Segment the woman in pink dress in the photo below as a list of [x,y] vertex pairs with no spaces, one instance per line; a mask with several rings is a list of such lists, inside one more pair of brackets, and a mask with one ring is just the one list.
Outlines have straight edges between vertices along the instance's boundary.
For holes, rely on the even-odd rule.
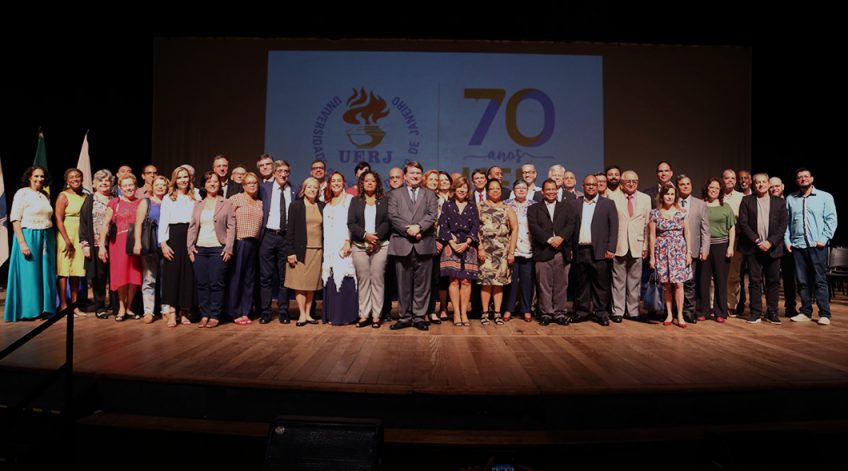
[[137,181],[135,176],[131,174],[122,177],[118,183],[123,195],[110,201],[104,217],[104,226],[101,231],[100,247],[106,247],[110,222],[115,224],[117,229],[114,239],[108,241],[108,251],[100,251],[98,255],[104,264],[111,257],[110,270],[110,288],[118,293],[118,310],[116,316],[116,321],[120,322],[124,321],[127,315],[137,319],[141,317],[130,311],[134,297],[140,286],[142,277],[140,256],[127,252],[127,240],[130,236],[129,231],[135,224],[139,201],[135,196]]

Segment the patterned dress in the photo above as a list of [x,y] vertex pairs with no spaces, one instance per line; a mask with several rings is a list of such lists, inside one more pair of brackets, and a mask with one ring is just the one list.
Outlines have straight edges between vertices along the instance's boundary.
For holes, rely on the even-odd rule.
[[663,216],[658,209],[653,209],[650,214],[650,221],[656,223],[656,236],[654,252],[657,273],[659,281],[663,283],[682,283],[692,278],[691,265],[687,265],[686,258],[688,251],[684,234],[684,229],[686,214],[685,210],[677,210],[670,219]]
[[[452,199],[443,204],[438,223],[439,230],[438,237],[444,246],[440,262],[440,275],[448,277],[458,279],[478,280],[478,268],[477,250],[474,244],[478,243],[479,219],[479,214],[473,202],[468,202],[462,212],[459,211],[456,201]],[[473,243],[461,254],[454,253],[449,244],[450,240],[465,242],[470,237]]]
[[509,246],[510,228],[507,213],[508,206],[502,203],[496,205],[487,200],[480,205],[480,227],[479,231],[480,245],[480,251],[484,256],[484,261],[480,267],[480,284],[500,286],[511,284],[511,271],[508,261],[507,251]]

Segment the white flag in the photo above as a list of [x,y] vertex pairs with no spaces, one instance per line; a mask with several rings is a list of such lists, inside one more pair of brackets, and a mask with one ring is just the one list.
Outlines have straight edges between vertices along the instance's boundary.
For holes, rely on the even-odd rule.
[[93,194],[92,181],[92,175],[89,152],[89,145],[87,139],[88,132],[86,132],[82,145],[77,165],[77,167],[82,173],[83,180],[82,181],[82,186],[85,192],[89,194]]
[[8,217],[5,191],[4,187],[2,166],[0,163],[0,267],[4,264],[9,257],[8,233],[7,222]]

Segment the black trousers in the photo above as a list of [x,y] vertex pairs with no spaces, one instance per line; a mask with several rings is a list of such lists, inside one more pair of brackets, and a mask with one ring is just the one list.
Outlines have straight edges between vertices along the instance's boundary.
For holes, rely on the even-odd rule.
[[[279,304],[280,318],[288,317],[288,290],[284,285],[288,253],[288,245],[285,235],[276,232],[264,231],[259,246],[260,299],[260,312],[262,317],[267,318],[271,317],[271,303],[274,287],[279,285]],[[275,284],[274,279],[280,280]]]
[[[703,262],[699,259],[693,259],[692,266],[693,277],[683,283],[684,291],[684,298],[683,315],[685,320],[690,322],[694,321],[697,316],[704,312],[703,307],[703,299],[700,292],[700,277],[703,271],[703,265],[708,262]],[[707,298],[707,304],[709,304],[709,298]]]
[[767,316],[777,316],[780,280],[780,258],[775,258],[755,248],[756,251],[752,254],[745,256],[750,277],[749,281],[750,299],[749,303],[752,316],[762,316],[762,302],[763,286],[765,285],[766,296]]
[[787,316],[792,317],[798,313],[796,306],[797,299],[796,276],[794,256],[791,252],[785,251],[781,259],[780,267],[783,285],[784,297],[784,309]]
[[585,318],[591,315],[590,300],[598,321],[608,320],[611,309],[611,291],[612,273],[611,260],[595,260],[592,246],[580,246],[577,251],[576,262],[571,270],[576,272],[575,277],[576,284],[575,289],[575,312],[578,317]]
[[705,317],[709,317],[710,282],[712,279],[714,286],[714,292],[713,309],[716,316],[727,318],[728,314],[727,305],[727,283],[730,266],[730,259],[726,257],[728,242],[710,245],[710,251],[708,260],[702,265],[703,271],[700,281],[700,288],[702,303],[702,309],[701,314]]

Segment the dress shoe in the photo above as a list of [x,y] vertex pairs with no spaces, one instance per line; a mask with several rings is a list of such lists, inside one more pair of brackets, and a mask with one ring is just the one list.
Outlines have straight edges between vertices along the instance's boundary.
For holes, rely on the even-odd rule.
[[567,326],[568,324],[568,319],[564,317],[559,317],[554,320],[555,323],[563,326]]
[[265,316],[261,316],[259,322],[261,324],[267,324],[271,321],[270,317]]
[[577,316],[579,315],[575,315],[570,318],[569,323],[570,323],[574,324],[583,322],[587,319],[585,317]]
[[308,322],[301,321],[297,321],[296,323],[296,327],[302,327],[306,325],[307,323]]
[[542,317],[539,321],[539,324],[543,326],[547,326],[551,323],[550,318],[546,317]]
[[612,316],[611,318],[612,322],[617,323],[622,323],[623,316]]
[[429,316],[429,321],[431,324],[435,324],[437,325],[442,323],[441,319],[434,313]]
[[390,330],[398,330],[406,328],[412,327],[412,323],[411,322],[403,321],[398,321],[390,326]]
[[603,319],[598,321],[598,324],[602,326],[609,326],[610,324],[609,320],[607,319]]
[[418,322],[412,325],[419,330],[424,331],[428,331],[429,329],[429,325],[425,322]]

